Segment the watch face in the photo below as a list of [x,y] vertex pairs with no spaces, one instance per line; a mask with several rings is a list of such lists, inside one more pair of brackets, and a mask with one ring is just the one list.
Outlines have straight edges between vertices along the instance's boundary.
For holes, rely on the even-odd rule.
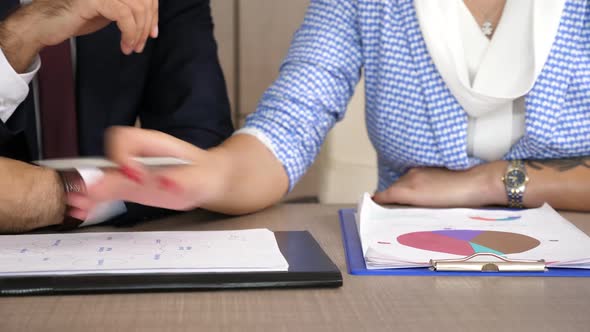
[[516,169],[508,172],[506,176],[506,183],[509,187],[514,188],[522,186],[526,181],[526,175],[523,171]]

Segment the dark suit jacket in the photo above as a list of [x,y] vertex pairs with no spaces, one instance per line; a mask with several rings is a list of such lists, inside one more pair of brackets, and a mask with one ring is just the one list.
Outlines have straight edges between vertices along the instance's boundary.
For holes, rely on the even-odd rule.
[[[80,156],[103,155],[104,129],[114,125],[133,125],[139,116],[142,127],[165,132],[203,148],[208,148],[217,145],[230,135],[233,130],[224,78],[218,62],[216,43],[213,36],[213,26],[208,0],[161,0],[160,5],[159,38],[149,40],[143,53],[126,56],[120,50],[120,32],[114,23],[91,35],[77,38],[77,76],[77,104]],[[5,124],[0,123],[0,156],[29,161],[38,158],[33,97],[32,88],[30,94]],[[150,216],[153,212],[131,213],[134,218]],[[19,0],[0,0],[8,8],[7,1],[17,5]]]

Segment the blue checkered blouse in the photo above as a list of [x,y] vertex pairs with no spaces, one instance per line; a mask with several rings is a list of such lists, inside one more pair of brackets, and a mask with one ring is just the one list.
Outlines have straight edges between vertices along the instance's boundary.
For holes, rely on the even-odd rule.
[[[280,77],[264,94],[256,112],[247,118],[245,128],[256,131],[269,140],[273,151],[285,167],[292,188],[311,164],[318,153],[326,135],[335,123],[343,117],[349,100],[363,68],[366,82],[366,117],[369,136],[378,154],[379,176],[378,190],[384,190],[409,168],[419,166],[444,167],[457,170],[469,168],[484,161],[467,155],[467,115],[446,86],[427,52],[412,0],[312,0],[304,21],[294,38],[288,55],[281,68]],[[526,97],[526,126],[524,136],[513,146],[503,159],[526,159],[557,158],[590,155],[590,5],[587,1],[571,0],[566,3],[557,35],[546,63],[533,88]]]

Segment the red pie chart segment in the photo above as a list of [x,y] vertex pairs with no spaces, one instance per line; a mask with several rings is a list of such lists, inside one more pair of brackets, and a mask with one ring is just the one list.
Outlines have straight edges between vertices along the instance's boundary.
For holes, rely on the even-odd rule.
[[473,248],[468,241],[454,238],[432,232],[415,232],[402,235],[397,238],[397,240],[400,244],[419,249],[451,254],[466,256],[474,254],[475,252]]

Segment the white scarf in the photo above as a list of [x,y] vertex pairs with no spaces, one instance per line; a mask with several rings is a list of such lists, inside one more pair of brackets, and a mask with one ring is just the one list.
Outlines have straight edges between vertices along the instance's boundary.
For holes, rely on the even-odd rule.
[[[488,161],[501,159],[524,133],[524,116],[518,117],[517,108],[524,110],[524,96],[531,90],[547,59],[558,29],[565,0],[507,0],[503,14],[491,41],[473,39],[478,37],[473,35],[474,31],[485,39],[474,20],[460,12],[467,10],[460,0],[415,0],[415,7],[426,44],[433,61],[449,89],[469,116],[468,136],[472,142],[472,155]],[[479,49],[473,44],[466,44],[466,38],[469,42],[488,43],[487,48],[479,44]],[[474,61],[474,56],[482,56]],[[470,76],[469,64],[473,72]]]

